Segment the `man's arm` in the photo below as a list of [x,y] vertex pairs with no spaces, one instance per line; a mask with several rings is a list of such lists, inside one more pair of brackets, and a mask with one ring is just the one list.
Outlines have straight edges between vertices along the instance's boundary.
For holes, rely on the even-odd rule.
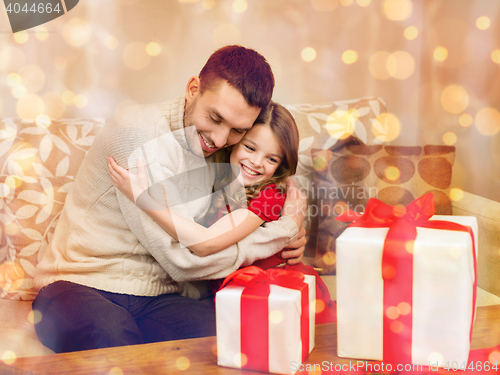
[[295,243],[300,234],[298,224],[303,222],[306,204],[304,195],[297,190],[291,180],[289,189],[283,210],[283,215],[279,220],[267,223],[236,244],[215,254],[204,257],[197,256],[181,245],[170,236],[145,213],[117,189],[117,196],[124,218],[141,243],[153,256],[175,281],[183,281],[221,278],[243,266],[249,265],[258,260],[272,256],[285,247]]
[[204,279],[213,279],[222,278],[241,267],[252,264],[256,260],[270,257],[294,241],[298,236],[299,232],[296,222],[290,216],[283,216],[277,221],[266,223],[264,227],[260,227],[237,244],[231,246],[217,253],[204,257],[199,257],[176,241],[167,233],[143,211],[117,189],[117,197],[125,220],[132,231],[137,237],[139,241],[175,281],[186,281]]

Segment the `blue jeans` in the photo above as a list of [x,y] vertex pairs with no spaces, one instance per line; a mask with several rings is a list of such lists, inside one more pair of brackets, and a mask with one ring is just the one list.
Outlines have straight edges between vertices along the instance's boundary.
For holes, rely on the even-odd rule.
[[33,304],[33,310],[38,310],[41,314],[41,320],[35,324],[35,330],[41,342],[57,353],[154,342],[210,336],[215,335],[215,313],[214,309],[197,300],[175,294],[166,294],[154,297],[136,296],[107,292],[65,281],[57,281],[41,289]]

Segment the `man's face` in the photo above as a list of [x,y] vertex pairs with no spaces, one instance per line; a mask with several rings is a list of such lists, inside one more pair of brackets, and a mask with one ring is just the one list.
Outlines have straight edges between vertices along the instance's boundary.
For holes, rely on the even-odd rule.
[[249,105],[241,93],[224,81],[212,90],[207,90],[202,94],[200,94],[198,77],[192,77],[187,86],[186,95],[186,105],[184,119],[184,127],[195,125],[204,157],[208,157],[219,149],[238,143],[247,131],[251,129],[253,124],[262,109]]

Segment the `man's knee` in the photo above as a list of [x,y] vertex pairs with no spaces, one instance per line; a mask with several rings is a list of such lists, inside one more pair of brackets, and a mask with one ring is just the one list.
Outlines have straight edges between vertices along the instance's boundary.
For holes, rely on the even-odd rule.
[[56,352],[65,352],[143,343],[142,335],[134,320],[126,310],[105,299],[99,292],[94,289],[72,283],[61,281],[50,285],[42,289],[33,304],[33,309],[39,311],[41,318],[35,326],[36,333],[42,343]]

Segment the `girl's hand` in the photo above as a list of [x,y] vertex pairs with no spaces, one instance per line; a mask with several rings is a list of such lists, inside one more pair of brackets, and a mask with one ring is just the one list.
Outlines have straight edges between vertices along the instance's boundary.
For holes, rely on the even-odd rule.
[[142,158],[138,158],[137,164],[138,168],[138,174],[136,175],[132,174],[127,170],[118,165],[112,157],[108,157],[108,166],[111,179],[114,185],[129,199],[134,202],[136,202],[139,195],[148,189],[148,186],[144,163]]

